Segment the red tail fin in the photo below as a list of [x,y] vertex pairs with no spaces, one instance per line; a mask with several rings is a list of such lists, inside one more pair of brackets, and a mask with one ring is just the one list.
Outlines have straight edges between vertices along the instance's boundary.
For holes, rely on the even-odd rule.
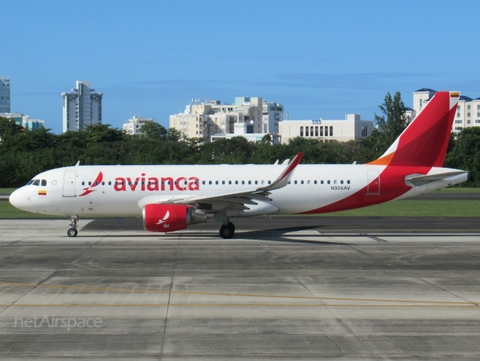
[[369,164],[399,166],[415,166],[442,167],[444,162],[445,157],[456,109],[460,94],[459,92],[437,92],[424,108],[401,134],[385,153],[384,155]]

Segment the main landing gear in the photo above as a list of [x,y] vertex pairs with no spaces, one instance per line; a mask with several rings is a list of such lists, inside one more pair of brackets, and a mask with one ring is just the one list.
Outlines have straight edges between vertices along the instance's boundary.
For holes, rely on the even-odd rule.
[[220,229],[219,232],[220,236],[225,239],[229,239],[233,237],[235,231],[235,227],[232,222],[228,222],[228,224],[223,224]]
[[71,228],[67,231],[67,235],[70,237],[76,237],[78,233],[77,227],[78,229],[78,223],[79,217],[75,215],[69,217],[71,222],[70,225],[72,228]]

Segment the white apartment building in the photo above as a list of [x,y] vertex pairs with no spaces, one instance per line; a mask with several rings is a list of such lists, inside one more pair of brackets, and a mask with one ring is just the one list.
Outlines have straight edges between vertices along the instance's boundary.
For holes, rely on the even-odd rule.
[[140,135],[144,133],[140,130],[146,123],[154,121],[152,118],[144,118],[140,116],[136,115],[133,116],[133,117],[126,121],[123,125],[123,129],[127,134],[136,135]]
[[278,124],[283,118],[283,105],[276,103],[266,102],[262,98],[256,97],[236,97],[234,104],[223,104],[218,100],[208,100],[201,102],[198,100],[193,100],[186,107],[184,112],[170,116],[169,126],[178,130],[188,137],[200,137],[206,140],[210,140],[212,136],[225,136],[229,134],[235,134],[235,124],[240,124],[246,128],[246,134],[259,133],[278,133]]
[[10,113],[11,109],[10,104],[10,79],[5,77],[0,77],[0,113]]
[[[219,139],[230,139],[234,137],[240,136],[245,138],[249,141],[256,142],[261,141],[268,133],[247,133],[248,125],[244,123],[234,123],[234,133],[212,135],[209,140],[212,142]],[[271,135],[271,143],[280,143],[281,137],[277,134],[273,134],[275,135]]]
[[21,113],[0,113],[0,117],[1,117],[14,120],[16,124],[20,125],[26,129],[32,130],[40,128],[44,128],[44,120],[42,120],[31,118],[27,115],[27,116]]
[[288,143],[290,139],[297,137],[304,137],[310,139],[316,139],[324,141],[335,140],[340,141],[359,140],[369,137],[374,127],[373,121],[367,120],[361,120],[359,114],[347,114],[345,120],[285,120],[279,123],[280,126],[279,133],[281,137],[281,143]]
[[76,88],[69,93],[62,93],[63,101],[63,132],[72,131],[83,130],[88,126],[102,123],[102,93],[94,93],[94,89],[90,88],[90,81],[76,81]]
[[[458,132],[465,128],[471,127],[480,126],[480,98],[473,99],[467,96],[461,95],[457,107],[452,130],[454,132]],[[413,99],[414,109],[417,114],[423,109],[430,99],[437,91],[427,88],[423,88],[413,92]]]

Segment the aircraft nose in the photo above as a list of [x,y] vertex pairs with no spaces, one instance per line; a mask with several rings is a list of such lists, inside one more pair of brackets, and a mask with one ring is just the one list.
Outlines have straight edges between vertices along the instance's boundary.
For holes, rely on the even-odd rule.
[[20,188],[16,190],[10,195],[9,200],[10,204],[19,209],[24,210],[28,203],[28,197],[23,188]]

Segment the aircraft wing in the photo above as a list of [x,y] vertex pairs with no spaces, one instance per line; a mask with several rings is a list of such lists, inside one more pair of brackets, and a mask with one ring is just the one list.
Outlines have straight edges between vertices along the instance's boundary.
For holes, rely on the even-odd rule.
[[291,162],[287,164],[285,168],[279,176],[271,183],[266,186],[239,191],[218,194],[209,196],[203,195],[179,196],[164,198],[160,196],[148,196],[139,201],[139,205],[142,209],[146,204],[157,203],[186,204],[195,206],[197,204],[223,204],[223,208],[248,209],[248,205],[256,205],[260,202],[271,201],[269,197],[271,191],[284,187],[287,185],[295,169],[300,162],[303,156],[303,152],[299,152]]

